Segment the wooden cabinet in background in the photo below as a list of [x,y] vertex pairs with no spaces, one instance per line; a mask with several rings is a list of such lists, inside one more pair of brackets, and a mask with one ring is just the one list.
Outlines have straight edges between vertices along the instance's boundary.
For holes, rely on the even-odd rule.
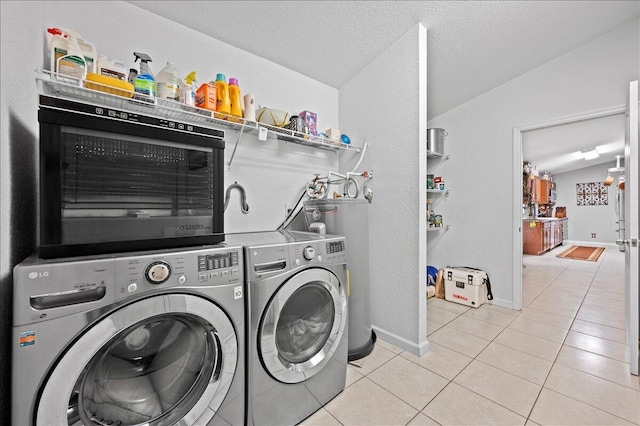
[[546,180],[536,177],[537,181],[537,191],[538,193],[537,198],[539,204],[546,204],[550,203],[549,198],[550,181]]
[[531,196],[530,201],[526,195],[523,197],[523,201],[526,205],[527,203],[534,204],[548,204],[552,203],[550,196],[552,189],[555,189],[555,183],[551,181],[543,179],[537,176],[533,178],[533,181],[526,187],[530,189],[530,194]]
[[562,244],[562,220],[547,220],[543,221],[537,220],[523,220],[523,253],[537,255],[541,254],[561,244]]
[[543,248],[542,252],[546,251],[552,248],[553,240],[552,241],[552,236],[551,223],[549,222],[544,222],[542,223],[543,235]]
[[555,247],[562,244],[563,240],[563,221],[561,220],[555,220],[551,222],[552,243],[552,247]]

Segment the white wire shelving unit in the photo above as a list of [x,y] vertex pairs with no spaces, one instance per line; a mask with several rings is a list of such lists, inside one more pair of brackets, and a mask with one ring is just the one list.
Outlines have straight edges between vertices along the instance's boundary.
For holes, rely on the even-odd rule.
[[[218,114],[212,111],[184,104],[168,99],[162,99],[128,91],[51,72],[44,70],[35,70],[35,76],[39,95],[47,96],[77,102],[96,107],[105,107],[120,110],[108,118],[119,119],[118,114],[124,113],[129,114],[134,113],[174,121],[176,126],[180,124],[189,124],[221,130],[231,130],[239,133],[232,159],[242,134],[256,135],[261,140],[272,139],[335,152],[346,151],[360,153],[362,148],[330,139],[311,135],[305,135],[291,130],[231,116]],[[88,83],[92,88],[86,88]]]

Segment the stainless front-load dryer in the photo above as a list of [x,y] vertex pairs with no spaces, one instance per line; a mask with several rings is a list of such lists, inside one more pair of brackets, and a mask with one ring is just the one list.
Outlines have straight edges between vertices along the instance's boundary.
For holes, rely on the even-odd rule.
[[340,393],[345,387],[348,349],[347,334],[347,291],[345,237],[322,235],[304,232],[274,231],[262,233],[227,235],[227,242],[245,245],[246,293],[248,321],[247,368],[248,387],[247,423],[251,425],[294,425],[312,414]]
[[243,424],[245,420],[245,327],[243,258],[241,247],[217,246],[206,248],[46,261],[31,257],[14,268],[14,309],[12,355],[12,425],[170,425]]

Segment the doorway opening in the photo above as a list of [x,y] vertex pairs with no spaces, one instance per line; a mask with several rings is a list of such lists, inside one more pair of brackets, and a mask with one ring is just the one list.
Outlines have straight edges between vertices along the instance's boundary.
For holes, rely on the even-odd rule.
[[[512,190],[513,202],[513,252],[512,279],[513,287],[512,292],[513,296],[512,305],[514,310],[522,310],[523,241],[523,231],[522,227],[523,211],[523,175],[522,170],[523,160],[523,142],[525,132],[531,132],[571,124],[612,116],[624,113],[626,107],[622,106],[556,119],[542,123],[513,127],[513,186]],[[550,152],[549,157],[558,157],[559,153]]]

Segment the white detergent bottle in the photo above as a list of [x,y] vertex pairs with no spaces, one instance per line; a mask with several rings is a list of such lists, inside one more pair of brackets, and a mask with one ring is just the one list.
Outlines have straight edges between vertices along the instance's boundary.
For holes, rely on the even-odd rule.
[[180,98],[180,90],[181,82],[178,71],[173,63],[167,62],[166,66],[156,75],[157,97],[163,99],[170,99],[178,102]]
[[[50,50],[50,70],[54,73],[77,76],[83,75],[96,72],[96,58],[97,58],[95,46],[93,43],[83,40],[80,34],[73,30],[54,28],[47,28],[46,35],[48,46]],[[70,55],[75,56],[83,59],[85,64],[85,70],[80,72],[81,64],[74,65],[71,61],[63,61],[64,68],[62,74],[58,69],[58,61],[61,57]],[[74,49],[74,54],[70,53],[70,49]],[[78,55],[79,50],[82,54]]]
[[72,39],[76,41],[79,47],[83,54],[87,67],[87,73],[97,73],[97,60],[98,56],[95,44],[84,39],[82,35],[76,31],[71,29],[63,29],[62,31],[68,35]]
[[105,55],[99,55],[97,62],[97,73],[101,75],[112,77],[123,81],[127,81],[127,75],[126,66],[123,62],[115,60],[109,60]]
[[80,80],[84,80],[88,71],[87,63],[85,59],[82,51],[76,40],[67,35],[67,53],[56,60],[56,69],[58,74],[70,76]]

